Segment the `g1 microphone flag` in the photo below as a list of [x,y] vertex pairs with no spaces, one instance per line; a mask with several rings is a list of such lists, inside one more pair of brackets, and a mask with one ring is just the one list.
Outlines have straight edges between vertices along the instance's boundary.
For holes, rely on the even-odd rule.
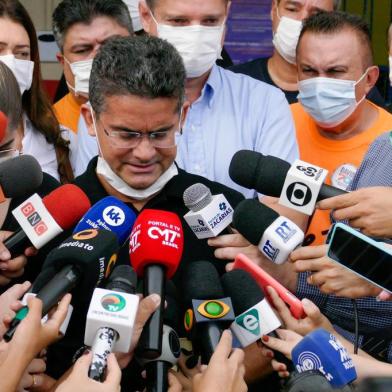
[[316,201],[346,193],[346,191],[324,184],[324,181],[328,172],[324,169],[312,164],[303,161],[297,160],[292,166],[287,162],[279,158],[271,156],[265,156],[259,153],[248,150],[241,150],[234,155],[230,164],[229,173],[231,179],[240,185],[257,191],[266,195],[280,198],[280,203],[305,214],[312,215]]
[[184,302],[187,308],[184,319],[184,327],[191,337],[194,349],[199,350],[201,354],[202,363],[208,364],[215,349],[218,344],[224,329],[228,328],[235,318],[231,299],[225,296],[217,270],[210,262],[204,261],[200,261],[190,263],[184,273],[182,291],[184,298]]
[[[56,305],[65,294],[73,290],[73,296],[79,299],[86,297],[86,293],[93,292],[94,288],[101,283],[104,278],[108,277],[117,260],[117,256],[118,244],[116,236],[112,232],[93,230],[87,230],[82,232],[75,234],[50,252],[43,265],[42,270],[33,285],[32,290],[43,303],[42,314],[46,315],[51,308]],[[25,307],[18,312],[4,338],[10,340],[17,326],[20,322],[27,314],[27,308]]]
[[136,276],[131,266],[119,265],[113,271],[109,278],[105,289],[95,288],[87,315],[84,343],[89,346],[92,346],[93,357],[89,372],[89,377],[97,381],[102,381],[106,365],[107,357],[111,351],[126,353],[129,351],[139,302],[139,296],[135,295],[137,281]]
[[234,308],[236,317],[230,328],[233,333],[244,348],[259,340],[263,335],[267,335],[281,326],[281,324],[265,297],[262,291],[250,274],[245,271],[237,269],[229,272],[223,275],[221,281],[226,296],[230,297]]
[[88,229],[99,229],[113,231],[118,237],[119,244],[123,244],[129,237],[134,223],[136,219],[136,214],[124,203],[118,199],[112,196],[107,196],[98,202],[93,206],[90,209],[81,219],[73,231],[76,233]]
[[5,247],[10,251],[12,258],[23,253],[27,247],[32,245],[39,250],[50,241],[65,230],[70,229],[91,206],[89,199],[83,191],[77,186],[70,184],[66,184],[56,189],[42,199],[36,193],[12,211],[14,216],[21,228],[8,238],[4,243]]
[[186,207],[191,210],[184,216],[184,219],[188,224],[198,239],[202,239],[215,237],[228,227],[232,221],[233,215],[233,209],[223,194],[216,195],[212,196],[210,189],[202,183],[196,183],[185,190],[183,197]]
[[143,357],[152,359],[160,356],[161,352],[164,304],[165,294],[165,279],[171,279],[175,273],[182,257],[184,237],[180,218],[175,214],[170,212],[158,210],[145,209],[141,212],[136,221],[130,237],[130,256],[131,264],[139,276],[144,278],[144,297],[154,293],[160,295],[161,299],[161,303],[160,307],[151,317],[144,328],[138,348],[139,355]]
[[334,335],[323,329],[317,329],[303,338],[292,350],[292,359],[298,372],[304,372],[308,370],[317,370],[322,373],[334,388],[340,388],[354,381],[357,377],[354,365],[347,351],[337,339]]
[[293,222],[287,218],[279,215],[277,212],[255,199],[248,199],[240,202],[234,212],[233,221],[233,225],[248,241],[257,246],[262,253],[270,260],[276,264],[281,264],[286,262],[291,252],[303,243],[304,237],[303,231]]

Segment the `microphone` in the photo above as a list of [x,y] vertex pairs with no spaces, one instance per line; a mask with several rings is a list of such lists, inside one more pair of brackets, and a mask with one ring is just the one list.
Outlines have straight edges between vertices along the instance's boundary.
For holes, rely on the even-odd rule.
[[171,368],[177,363],[181,353],[180,339],[175,329],[179,324],[179,314],[180,312],[177,299],[177,291],[172,281],[166,281],[166,301],[167,305],[164,314],[164,320],[162,340],[162,354],[157,358],[152,360],[143,358],[137,358],[146,371],[146,388],[147,392],[165,392],[169,389],[168,380],[168,373],[170,368]]
[[[84,231],[73,235],[49,253],[43,265],[42,270],[33,285],[32,290],[43,303],[42,316],[46,315],[51,308],[56,305],[63,296],[72,290],[75,298],[84,298],[87,292],[92,292],[96,286],[98,286],[103,279],[109,275],[117,259],[118,242],[114,233],[107,231],[100,231],[92,229]],[[18,311],[9,328],[3,338],[7,341],[11,340],[16,328],[27,314],[29,308],[25,307]]]
[[[4,202],[6,198],[14,198],[23,197],[35,191],[42,183],[43,179],[43,175],[41,167],[37,160],[33,157],[29,155],[23,155],[9,159],[0,163],[0,202]],[[20,173],[23,173],[23,180],[16,181],[16,179],[20,178]],[[0,128],[1,126],[1,115],[0,117]]]
[[201,354],[201,359],[203,364],[208,364],[213,353],[218,344],[224,329],[228,328],[235,318],[231,299],[225,296],[217,270],[210,262],[204,261],[200,261],[190,263],[184,273],[182,292],[187,308],[184,319],[184,324],[186,331],[190,333],[194,349],[198,347]]
[[37,193],[32,196],[12,211],[13,214],[21,228],[4,241],[4,245],[11,252],[11,259],[22,254],[27,247],[33,246],[37,249],[41,248],[54,238],[65,230],[72,228],[75,223],[80,219],[91,206],[89,199],[83,191],[78,187],[72,184],[66,184],[56,189],[42,199]]
[[144,327],[138,347],[138,351],[139,355],[145,358],[153,359],[161,356],[162,342],[162,335],[163,321],[162,316],[164,311],[165,289],[165,279],[171,279],[175,273],[181,260],[183,249],[183,231],[180,219],[176,214],[170,212],[158,210],[146,209],[141,212],[136,221],[133,228],[130,239],[130,256],[131,264],[135,270],[138,276],[144,278],[144,297],[156,292],[161,298],[161,302],[160,306],[152,315]]
[[107,196],[95,204],[87,212],[81,219],[74,229],[74,233],[93,228],[96,229],[100,229],[112,231],[116,234],[120,245],[124,243],[129,237],[134,223],[136,219],[136,214],[124,203],[118,199],[112,196]]
[[222,276],[221,280],[225,295],[231,298],[234,311],[236,316],[234,321],[231,325],[231,330],[238,340],[243,348],[247,347],[260,339],[263,335],[267,335],[282,325],[269,304],[262,291],[250,274],[243,270],[237,269],[226,273]]
[[107,356],[113,351],[127,353],[131,344],[131,340],[139,302],[139,296],[135,295],[136,289],[137,279],[135,271],[130,266],[124,265],[120,265],[115,267],[108,280],[105,289],[95,288],[87,315],[84,344],[92,347],[93,358],[89,370],[89,377],[97,381],[103,381],[104,372],[107,364]]
[[277,212],[255,199],[248,199],[240,202],[235,209],[233,219],[233,225],[248,241],[257,246],[262,253],[270,260],[276,264],[281,264],[286,262],[292,251],[301,245],[304,239],[304,233],[296,224],[287,218],[279,215]]
[[323,329],[317,329],[306,336],[296,345],[292,351],[292,358],[298,372],[301,373],[310,370],[319,370],[329,382],[333,388],[340,388],[345,386],[354,381],[357,377],[354,365],[347,351],[336,338],[334,335]]
[[184,219],[188,224],[198,239],[203,239],[215,237],[228,227],[231,223],[233,218],[233,209],[223,194],[216,195],[212,196],[210,189],[202,183],[196,183],[185,190],[183,197],[185,206],[190,210],[184,217]]
[[234,154],[230,164],[229,171],[230,178],[239,185],[255,190],[266,195],[280,198],[279,203],[302,213],[309,215],[313,213],[316,202],[331,197],[347,193],[346,191],[324,184],[328,171],[317,166],[297,159],[292,166],[287,162],[279,158],[271,156],[265,156],[260,153],[248,150],[241,150]]

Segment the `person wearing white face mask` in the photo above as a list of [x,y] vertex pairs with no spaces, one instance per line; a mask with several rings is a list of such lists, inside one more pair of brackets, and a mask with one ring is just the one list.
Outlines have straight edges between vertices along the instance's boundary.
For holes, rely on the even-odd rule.
[[[75,179],[75,184],[83,190],[93,204],[109,195],[119,198],[137,213],[146,209],[169,211],[176,214],[182,222],[184,245],[184,249],[180,266],[173,278],[176,285],[181,279],[185,264],[201,259],[215,262],[223,274],[224,264],[215,259],[213,249],[209,247],[206,240],[198,240],[182,218],[188,210],[183,202],[183,192],[191,185],[200,182],[208,186],[213,194],[223,193],[234,208],[243,198],[241,194],[221,184],[187,173],[175,164],[177,136],[183,126],[190,105],[185,100],[185,69],[180,57],[173,47],[166,42],[155,37],[141,36],[139,37],[113,37],[103,44],[95,58],[90,81],[90,105],[86,104],[82,106],[82,112],[90,135],[96,138],[99,146],[99,157],[92,158],[85,172]],[[77,332],[65,338],[61,343],[66,350],[64,356],[60,346],[53,347],[57,354],[53,353],[60,361],[51,365],[60,371],[68,368],[67,355],[72,355],[74,346],[83,341],[83,321],[79,319],[80,327],[72,326],[71,329]],[[124,255],[129,253],[129,243],[121,247]],[[140,374],[131,374],[130,380],[137,378]],[[134,390],[129,386],[123,390]],[[75,336],[79,330],[78,341]]]
[[234,72],[242,73],[280,88],[284,93],[289,103],[293,103],[297,102],[298,91],[296,61],[296,49],[300,32],[302,28],[302,21],[311,15],[320,11],[330,11],[338,9],[340,2],[339,0],[299,0],[294,2],[290,0],[272,0],[271,16],[274,48],[272,57],[260,58],[242,64],[236,65],[231,68]]
[[22,95],[23,115],[18,131],[16,141],[18,150],[36,157],[43,170],[62,182],[70,182],[73,178],[72,168],[69,160],[68,133],[60,128],[52,109],[49,99],[41,83],[40,64],[36,31],[29,15],[19,1],[0,0],[0,40],[2,44],[0,48],[0,60],[11,69],[17,81]]
[[[323,12],[309,18],[304,23],[297,50],[297,60],[299,83],[299,103],[291,105],[296,127],[301,159],[329,170],[327,182],[335,187],[347,190],[369,146],[379,135],[392,128],[392,115],[368,100],[366,96],[377,80],[379,73],[378,67],[374,65],[369,31],[367,25],[360,17],[338,12]],[[320,245],[325,242],[326,232],[331,224],[328,211],[316,211],[307,232],[306,244]]]
[[[93,60],[100,46],[105,40],[114,35],[127,36],[133,34],[132,23],[128,9],[123,1],[113,0],[63,0],[55,9],[52,16],[53,30],[60,51],[57,55],[59,61],[62,65],[69,93],[54,105],[55,112],[60,123],[75,133],[87,132],[84,122],[80,115],[81,105],[88,101],[89,85],[89,79]],[[84,155],[78,149],[75,160],[75,166],[80,162],[79,155]],[[94,146],[96,151],[96,144],[94,140]]]
[[240,149],[248,149],[280,157],[290,162],[298,156],[292,121],[287,103],[282,93],[277,89],[243,75],[237,75],[214,64],[220,55],[225,36],[226,24],[230,7],[230,0],[142,0],[139,6],[142,23],[145,31],[149,34],[166,40],[175,47],[183,59],[187,75],[186,88],[186,96],[191,105],[183,134],[180,139],[176,161],[180,167],[192,173],[204,176],[212,180],[220,182],[241,192],[248,197],[256,196],[255,192],[235,184],[228,175],[228,167],[233,155]]

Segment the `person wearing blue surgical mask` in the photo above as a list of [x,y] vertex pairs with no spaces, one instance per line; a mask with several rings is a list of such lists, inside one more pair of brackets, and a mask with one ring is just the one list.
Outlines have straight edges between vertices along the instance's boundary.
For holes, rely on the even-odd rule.
[[[299,103],[291,105],[296,126],[301,159],[329,170],[327,182],[333,186],[344,190],[348,189],[367,150],[372,141],[385,131],[392,129],[392,115],[385,110],[369,101],[366,96],[375,84],[379,75],[378,67],[374,65],[369,31],[366,22],[357,16],[339,12],[319,13],[306,20],[299,41],[297,52],[297,60],[299,84]],[[329,213],[325,211],[316,211],[308,229],[306,243],[317,245],[324,243],[330,223]]]

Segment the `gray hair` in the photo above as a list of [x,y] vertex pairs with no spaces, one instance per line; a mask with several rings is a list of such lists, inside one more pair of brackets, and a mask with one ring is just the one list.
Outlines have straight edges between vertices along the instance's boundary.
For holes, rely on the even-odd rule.
[[98,117],[104,109],[105,98],[110,96],[131,95],[146,98],[174,98],[178,100],[178,110],[180,110],[185,96],[185,81],[186,77],[185,68],[181,57],[172,45],[165,41],[155,37],[145,36],[136,36],[132,37],[112,37],[101,47],[94,60],[90,77],[89,90],[89,97],[91,105]]
[[101,16],[112,18],[121,26],[127,29],[132,36],[133,30],[132,23],[128,8],[122,0],[63,0],[55,9],[52,16],[52,22],[53,32],[57,43],[62,52],[63,50],[64,38],[69,28],[78,23],[90,24],[94,18]]
[[0,110],[8,117],[8,122],[7,131],[15,131],[20,123],[22,116],[22,100],[19,86],[17,81],[13,73],[4,63],[0,61]]

